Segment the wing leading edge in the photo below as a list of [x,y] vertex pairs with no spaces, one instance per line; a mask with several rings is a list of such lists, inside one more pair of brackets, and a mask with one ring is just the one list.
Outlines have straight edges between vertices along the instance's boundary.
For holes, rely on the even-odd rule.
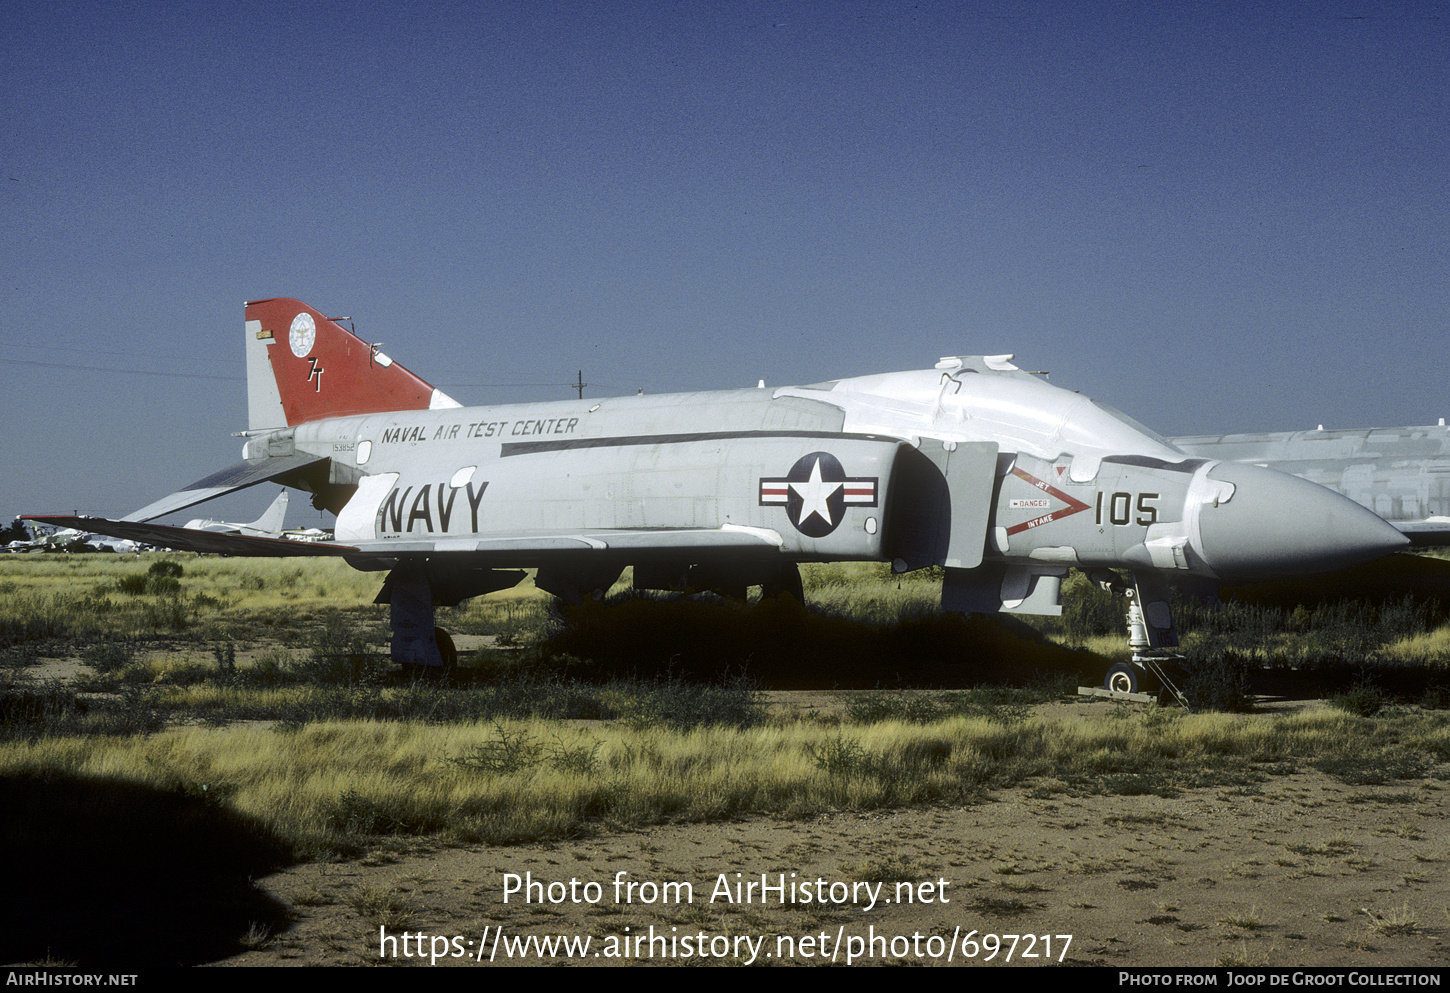
[[780,550],[781,536],[763,529],[725,527],[717,529],[593,530],[451,537],[370,540],[347,543],[303,541],[197,530],[137,521],[115,521],[94,517],[23,515],[26,520],[123,538],[182,551],[264,557],[312,556],[387,557],[406,556],[465,556],[481,564],[526,566],[559,553],[626,552],[634,554],[704,552],[763,552]]

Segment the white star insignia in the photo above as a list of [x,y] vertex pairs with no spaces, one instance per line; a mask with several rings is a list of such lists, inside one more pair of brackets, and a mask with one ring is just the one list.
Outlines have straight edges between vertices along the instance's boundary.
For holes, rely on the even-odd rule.
[[820,459],[816,458],[809,480],[802,482],[790,482],[788,486],[802,498],[802,505],[798,522],[802,525],[813,515],[821,518],[827,526],[834,527],[827,501],[834,493],[844,485],[842,482],[826,482],[822,480]]

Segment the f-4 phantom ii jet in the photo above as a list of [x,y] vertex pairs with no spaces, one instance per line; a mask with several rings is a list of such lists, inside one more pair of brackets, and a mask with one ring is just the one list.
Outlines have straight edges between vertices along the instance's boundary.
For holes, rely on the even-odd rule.
[[[800,386],[465,408],[309,305],[280,297],[248,303],[245,312],[249,415],[242,461],[119,520],[34,517],[175,548],[245,555],[341,555],[357,569],[387,571],[378,602],[390,603],[392,658],[404,664],[439,666],[451,661],[451,642],[435,625],[434,608],[512,586],[532,567],[539,588],[573,601],[600,594],[630,565],[638,588],[801,593],[797,563],[845,560],[889,561],[896,572],[944,566],[943,607],[950,611],[1058,614],[1061,579],[1074,567],[1129,594],[1131,639],[1140,660],[1176,645],[1167,580],[1175,576],[1244,581],[1322,573],[1371,561],[1409,543],[1397,529],[1342,495],[1300,478],[1258,466],[1191,456],[1114,409],[1019,370],[1008,355],[945,357],[932,368]],[[337,517],[335,542],[308,544],[264,537],[194,532],[144,522],[266,480],[301,489]],[[1128,666],[1109,674],[1111,688],[1135,689],[1140,671]]]

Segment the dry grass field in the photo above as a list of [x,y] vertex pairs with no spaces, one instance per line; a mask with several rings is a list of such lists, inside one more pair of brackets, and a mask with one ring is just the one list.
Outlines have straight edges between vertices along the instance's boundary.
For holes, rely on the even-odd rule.
[[441,613],[459,637],[464,666],[451,683],[403,681],[379,655],[387,609],[371,605],[377,579],[330,563],[46,555],[0,558],[0,661],[4,682],[0,791],[7,851],[27,853],[14,868],[0,960],[108,967],[192,964],[429,965],[846,962],[990,965],[1448,965],[1450,844],[1444,833],[1450,753],[1444,610],[1419,587],[1370,608],[1245,602],[1187,619],[1185,645],[1215,676],[1199,685],[1224,705],[1209,712],[1077,701],[1072,688],[1104,659],[1074,646],[1108,644],[1115,604],[1093,602],[1039,628],[937,617],[930,577],[890,577],[866,568],[807,571],[807,609],[618,597],[595,611],[564,618],[528,586]]

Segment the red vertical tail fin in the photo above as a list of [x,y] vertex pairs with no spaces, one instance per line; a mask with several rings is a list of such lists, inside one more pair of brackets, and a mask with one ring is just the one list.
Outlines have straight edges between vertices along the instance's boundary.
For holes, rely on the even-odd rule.
[[253,430],[294,425],[323,418],[390,411],[456,407],[458,403],[315,309],[296,299],[276,298],[246,303],[245,313],[247,346],[249,425]]

